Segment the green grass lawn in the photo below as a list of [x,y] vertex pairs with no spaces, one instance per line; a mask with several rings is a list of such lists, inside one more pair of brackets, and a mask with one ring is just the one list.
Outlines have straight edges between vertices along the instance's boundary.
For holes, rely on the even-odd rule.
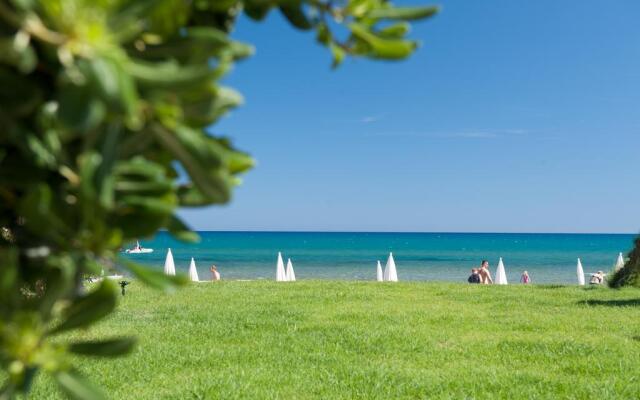
[[[487,286],[441,283],[410,283],[382,284],[371,282],[308,281],[287,283],[256,281],[193,284],[170,296],[132,283],[116,314],[81,336],[88,338],[116,335],[138,335],[141,343],[130,357],[112,359],[85,359],[80,369],[95,382],[107,389],[113,399],[252,399],[361,398],[365,399],[428,398],[460,399],[575,398],[637,398],[640,388],[640,290],[619,290],[553,286]],[[40,375],[35,383],[32,399],[62,399],[51,379]]]

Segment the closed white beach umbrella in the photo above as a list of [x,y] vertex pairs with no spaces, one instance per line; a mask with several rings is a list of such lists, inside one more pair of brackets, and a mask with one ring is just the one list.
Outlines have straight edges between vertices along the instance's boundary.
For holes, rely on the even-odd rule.
[[285,277],[287,281],[296,281],[295,273],[293,267],[292,263],[290,259],[288,259],[286,270]]
[[280,252],[278,252],[277,264],[276,275],[276,281],[286,281],[286,277],[283,260]]
[[199,278],[198,275],[194,258],[192,256],[189,269],[189,278],[190,280],[195,282],[199,282]]
[[581,262],[580,258],[578,258],[577,263],[577,270],[578,284],[581,285],[585,285],[585,280],[583,267]]
[[377,271],[376,278],[378,282],[383,281],[383,273],[380,261],[378,259],[377,264]]
[[616,262],[614,270],[617,271],[623,268],[625,263],[624,260],[622,253],[619,253],[619,255]]
[[505,270],[503,261],[501,257],[500,256],[499,260],[495,277],[495,283],[497,284],[504,285],[508,284]]
[[169,247],[167,254],[164,266],[164,273],[167,275],[174,275],[176,274],[175,270],[175,266],[173,256],[170,248]]
[[392,253],[390,253],[385,267],[384,274],[384,278],[383,276],[384,281],[388,281],[397,282],[398,280],[395,262]]

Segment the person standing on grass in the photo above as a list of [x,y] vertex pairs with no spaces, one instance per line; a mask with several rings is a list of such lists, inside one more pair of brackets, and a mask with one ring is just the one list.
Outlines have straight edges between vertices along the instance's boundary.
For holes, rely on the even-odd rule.
[[221,279],[220,274],[217,270],[216,266],[214,265],[213,264],[210,268],[210,271],[212,275],[212,281],[218,281]]
[[531,280],[529,276],[527,271],[524,271],[521,276],[520,281],[523,284],[528,284],[532,281]]
[[480,277],[482,285],[483,284],[493,284],[493,282],[489,269],[489,263],[487,260],[483,260],[480,267],[479,272]]

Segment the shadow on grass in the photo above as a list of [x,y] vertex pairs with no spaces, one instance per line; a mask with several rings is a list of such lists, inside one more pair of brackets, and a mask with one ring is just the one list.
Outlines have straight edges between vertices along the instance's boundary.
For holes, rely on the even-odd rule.
[[585,291],[594,290],[602,290],[607,289],[609,288],[605,285],[599,284],[598,285],[594,284],[590,284],[587,286],[583,287],[584,292]]
[[541,289],[559,289],[568,287],[566,285],[552,284],[541,284],[537,286],[537,287]]
[[583,305],[596,306],[624,307],[640,306],[640,299],[626,299],[624,300],[585,300],[577,303]]

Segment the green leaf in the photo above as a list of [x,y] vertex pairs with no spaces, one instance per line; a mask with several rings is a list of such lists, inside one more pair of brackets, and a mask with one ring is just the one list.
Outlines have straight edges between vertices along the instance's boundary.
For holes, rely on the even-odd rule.
[[55,211],[56,209],[54,196],[49,186],[45,183],[41,183],[36,185],[30,185],[28,191],[21,200],[18,207],[21,216],[25,218],[27,222],[26,227],[30,231],[55,242],[62,243],[65,241],[65,236],[71,233],[64,221]]
[[37,7],[37,1],[39,0],[12,0],[11,2],[14,7],[23,11],[31,11],[35,8]]
[[219,118],[230,110],[242,104],[243,100],[242,96],[236,91],[232,89],[224,87],[218,87],[214,85],[209,85],[190,92],[184,92],[182,98],[183,116],[188,125],[195,126],[205,127],[212,124]]
[[94,90],[92,95],[98,94],[113,111],[124,114],[127,123],[133,126],[137,126],[137,106],[138,96],[134,82],[128,71],[126,71],[120,60],[103,57],[99,58],[95,58],[79,64],[80,68],[91,83]]
[[98,188],[96,186],[95,178],[103,159],[101,155],[94,151],[82,153],[78,161],[80,176],[80,192],[81,202],[85,218],[89,221],[96,211],[93,206],[94,202],[98,197]]
[[165,181],[165,182],[146,181],[136,180],[125,180],[119,179],[115,184],[115,190],[121,194],[130,194],[134,193],[139,194],[145,194],[147,195],[156,193],[159,194],[172,190],[173,186],[173,183]]
[[243,9],[245,13],[253,20],[260,21],[264,19],[268,13],[272,5],[268,2],[263,0],[246,0]]
[[172,35],[181,28],[185,26],[189,18],[192,7],[186,6],[184,0],[163,0],[157,2],[157,5],[151,9],[149,13],[145,16],[150,26],[148,28],[149,31],[164,37]]
[[131,21],[137,18],[143,18],[151,12],[155,6],[162,1],[156,0],[137,0],[133,1],[116,2],[117,8],[114,9],[114,13],[111,17],[111,21],[119,21],[123,19],[127,21]]
[[[57,114],[61,122],[77,134],[88,131],[95,129],[103,120],[106,114],[106,110],[105,105],[94,96],[88,85],[78,85],[69,83],[67,84],[62,84],[58,92],[58,102],[59,106]],[[73,138],[76,134],[67,134],[65,139]]]
[[245,172],[249,170],[255,166],[255,161],[249,154],[236,150],[232,148],[227,148],[226,160],[227,168],[231,174],[237,174]]
[[158,127],[154,130],[161,144],[179,160],[203,195],[212,203],[224,203],[229,200],[231,183],[223,168],[223,153],[220,146],[215,146],[213,142],[207,139],[204,132],[194,130],[181,126],[170,132],[163,127]]
[[187,242],[196,243],[200,241],[200,236],[195,232],[188,228],[187,226],[181,219],[174,215],[171,218],[168,226],[168,230],[173,236],[182,241]]
[[329,47],[333,56],[332,68],[336,68],[340,65],[341,65],[346,55],[346,51],[343,48],[332,42],[329,45]]
[[408,20],[416,20],[431,17],[438,13],[440,9],[438,6],[423,6],[421,7],[394,7],[373,9],[367,13],[367,18],[378,19],[385,19]]
[[320,23],[317,25],[316,32],[316,40],[320,43],[324,44],[325,45],[329,45],[332,40],[332,35],[326,23]]
[[196,187],[192,183],[188,183],[179,186],[177,194],[178,194],[179,204],[182,207],[200,207],[212,204],[211,203],[210,199],[206,196]]
[[137,339],[130,337],[122,338],[98,341],[89,341],[72,343],[69,347],[69,351],[77,354],[93,356],[110,357],[120,356],[131,352],[133,349]]
[[297,28],[304,30],[310,30],[313,26],[305,14],[303,8],[303,2],[287,2],[279,7],[281,12],[290,23]]
[[17,248],[11,247],[0,247],[0,264],[2,269],[2,273],[0,273],[0,299],[5,299],[14,293],[14,285],[18,277],[18,252]]
[[113,208],[114,200],[114,191],[115,177],[113,174],[113,169],[118,157],[119,143],[119,139],[122,132],[121,125],[116,123],[111,123],[106,128],[100,144],[98,145],[102,160],[95,174],[95,183],[98,188],[99,197],[101,206],[107,209]]
[[225,50],[231,48],[231,41],[226,33],[218,29],[211,27],[189,27],[182,30],[181,34],[173,36],[159,43],[146,45],[143,50],[136,52],[136,56],[151,61],[165,61],[168,59],[174,59],[182,63],[205,62],[212,57],[218,56]]
[[81,64],[83,70],[93,82],[98,93],[109,103],[119,103],[120,97],[120,90],[118,76],[121,71],[116,63],[110,60],[103,58],[96,58],[87,61]]
[[[242,59],[251,56],[254,52],[253,46],[243,43],[231,40],[227,33],[215,28],[209,27],[190,27],[185,29],[177,44],[181,46],[183,55],[186,53],[188,59],[193,59],[195,55],[201,55],[195,59],[207,60],[212,57],[226,55],[235,60]],[[168,53],[175,57],[180,50],[174,48],[173,51]],[[163,52],[163,58],[167,58],[167,52]]]
[[153,288],[165,291],[166,292],[173,292],[177,287],[185,285],[188,281],[187,277],[183,275],[169,276],[165,275],[162,271],[154,270],[121,257],[118,262],[121,263],[136,277],[146,284]]
[[385,38],[394,38],[398,39],[403,37],[410,32],[410,24],[406,22],[400,22],[395,24],[394,24],[382,29],[378,33],[378,35]]
[[165,196],[160,198],[153,196],[126,195],[119,197],[118,202],[125,207],[132,207],[137,208],[139,212],[142,212],[152,214],[167,215],[171,214],[177,205],[177,201],[172,198],[172,196]]
[[16,117],[24,117],[34,112],[43,100],[43,96],[41,88],[37,82],[22,75],[18,74],[3,66],[0,66],[0,82],[3,82],[0,86],[0,107],[2,111]]
[[29,74],[34,70],[37,64],[37,56],[34,49],[29,43],[29,35],[22,31],[20,31],[11,37],[4,37],[0,38],[0,63],[5,63],[14,66],[23,74]]
[[119,3],[114,10],[114,14],[110,15],[109,22],[111,30],[117,37],[122,44],[134,39],[144,29],[145,19],[161,1],[155,0],[138,0],[131,1],[117,2]]
[[187,86],[207,84],[215,78],[215,72],[206,64],[182,66],[175,62],[170,61],[154,63],[138,60],[131,60],[128,66],[128,70],[131,74],[142,87],[157,89],[178,89],[183,90]]
[[366,28],[362,25],[353,22],[349,27],[353,35],[365,42],[370,46],[371,50],[369,56],[375,58],[395,60],[407,58],[412,53],[417,46],[416,42],[401,40],[380,38]]
[[124,240],[133,240],[140,237],[144,237],[153,235],[160,229],[166,226],[169,215],[148,214],[145,210],[129,209],[125,212],[114,216],[112,221],[114,225],[122,231]]
[[77,298],[66,311],[62,323],[51,330],[49,334],[56,334],[68,330],[87,326],[105,317],[114,309],[116,304],[115,295],[115,288],[113,283],[105,279],[100,284],[96,289],[87,295]]
[[129,160],[123,160],[117,163],[114,169],[115,172],[123,177],[129,177],[131,178],[138,177],[157,180],[164,178],[164,168],[152,161],[148,160],[141,156],[137,156]]
[[255,52],[255,48],[251,45],[244,43],[234,41],[230,43],[229,53],[234,60],[240,60],[252,56]]
[[73,287],[74,279],[77,269],[77,265],[69,254],[61,255],[50,255],[46,257],[47,270],[42,278],[46,281],[46,289],[39,301],[39,309],[43,315],[49,317],[54,304],[67,293]]
[[62,371],[55,374],[55,379],[64,393],[72,399],[77,400],[105,400],[106,398],[100,391],[87,381],[84,377],[74,370]]
[[35,135],[30,133],[25,134],[26,139],[29,149],[33,154],[37,164],[42,167],[47,167],[52,169],[56,169],[56,161],[57,157],[48,146]]

